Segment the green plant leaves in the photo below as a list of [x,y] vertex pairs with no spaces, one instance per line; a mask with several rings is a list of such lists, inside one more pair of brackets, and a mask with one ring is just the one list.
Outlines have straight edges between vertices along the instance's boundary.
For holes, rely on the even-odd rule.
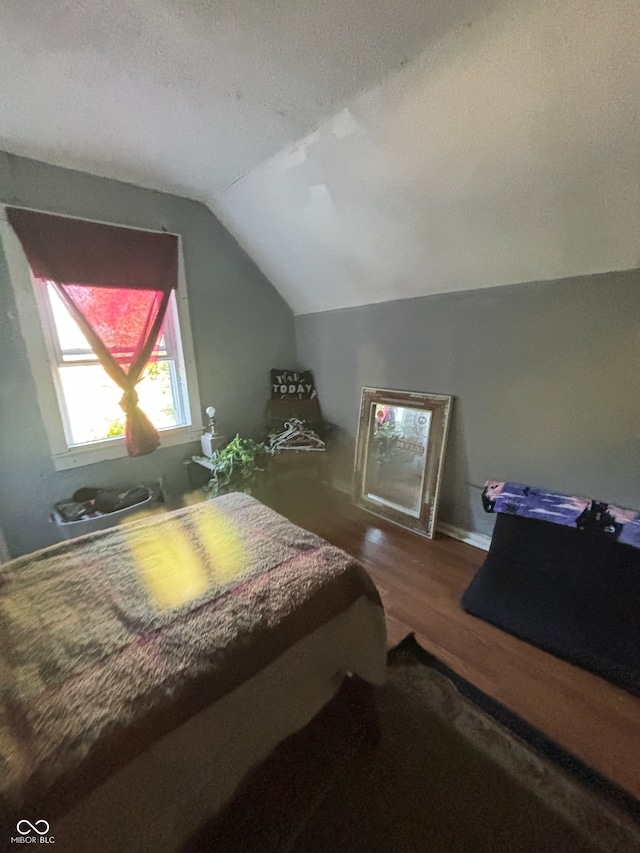
[[245,439],[238,434],[222,449],[214,452],[210,458],[212,465],[212,476],[208,486],[209,495],[213,497],[226,492],[237,490],[245,490],[251,486],[258,476],[266,470],[262,466],[271,452],[264,443],[257,443],[251,439]]

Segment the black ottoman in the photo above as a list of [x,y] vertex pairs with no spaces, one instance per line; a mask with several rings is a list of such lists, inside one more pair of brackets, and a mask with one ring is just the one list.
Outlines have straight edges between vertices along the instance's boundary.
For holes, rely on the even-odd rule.
[[640,694],[640,550],[593,533],[525,517],[500,513],[497,517],[491,546],[486,559],[463,596],[462,605],[465,610],[541,648]]

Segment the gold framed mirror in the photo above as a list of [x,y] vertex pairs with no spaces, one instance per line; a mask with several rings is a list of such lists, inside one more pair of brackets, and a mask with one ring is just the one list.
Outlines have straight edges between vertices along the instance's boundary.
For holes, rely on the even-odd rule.
[[359,507],[431,538],[434,534],[441,479],[452,401],[451,396],[364,387],[362,392],[354,471],[354,501]]

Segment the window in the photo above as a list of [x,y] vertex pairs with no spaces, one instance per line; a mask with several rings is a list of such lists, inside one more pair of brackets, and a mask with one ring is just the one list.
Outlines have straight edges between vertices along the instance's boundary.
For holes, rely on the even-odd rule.
[[[109,377],[99,362],[86,339],[52,285],[36,280],[33,287],[40,291],[38,302],[42,305],[43,325],[52,364],[55,368],[54,378],[68,446],[77,445],[125,435],[125,416],[119,404],[123,391]],[[136,385],[141,408],[159,430],[185,426],[185,412],[188,408],[188,395],[185,400],[186,384],[182,380],[184,369],[174,293],[172,294],[165,319],[164,328],[152,361],[147,365],[141,381]],[[123,311],[126,315],[128,293],[122,294]],[[134,299],[139,293],[129,292]]]
[[[41,409],[55,466],[60,469],[126,455],[124,443],[125,416],[119,404],[123,391],[108,375],[53,285],[32,277],[21,245],[10,226],[3,220],[0,231],[17,300],[21,326],[27,346]],[[171,295],[160,338],[136,388],[140,407],[159,431],[163,447],[197,439],[201,432],[201,425],[194,426],[193,414],[198,415],[200,408],[189,323],[183,271],[180,262],[179,287]],[[122,292],[122,322],[126,322],[127,312],[135,309],[135,300],[140,298],[144,291],[127,290]]]

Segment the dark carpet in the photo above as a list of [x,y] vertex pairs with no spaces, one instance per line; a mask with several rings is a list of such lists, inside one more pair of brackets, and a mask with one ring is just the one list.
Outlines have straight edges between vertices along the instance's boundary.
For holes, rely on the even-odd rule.
[[543,756],[544,738],[538,737],[534,748],[524,740],[532,731],[477,691],[429,655],[410,637],[390,652],[387,684],[377,691],[379,738],[373,737],[369,686],[352,681],[306,728],[283,743],[269,761],[248,779],[231,805],[217,821],[207,826],[185,849],[185,853],[369,853],[562,853],[640,853],[640,831],[637,802],[569,759],[560,767],[553,746]]

